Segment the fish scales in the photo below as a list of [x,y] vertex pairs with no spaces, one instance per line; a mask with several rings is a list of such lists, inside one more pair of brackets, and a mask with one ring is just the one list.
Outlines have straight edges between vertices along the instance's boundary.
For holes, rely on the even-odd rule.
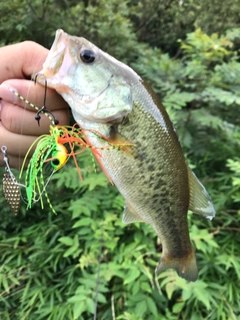
[[[152,116],[147,116],[140,104],[132,109],[133,110],[122,123],[118,127],[118,132],[128,140],[133,142],[136,146],[136,154],[134,158],[130,156],[123,162],[130,162],[133,177],[127,186],[125,185],[126,177],[122,176],[121,180],[115,178],[118,187],[126,198],[129,196],[135,201],[130,204],[144,220],[152,225],[163,243],[163,247],[168,248],[169,254],[173,257],[184,256],[192,250],[189,243],[187,220],[186,218],[189,200],[188,177],[184,157],[179,158],[177,166],[173,172],[171,164],[179,154],[179,149],[176,144],[179,146],[178,140],[174,130],[172,130],[172,125],[166,117],[165,122],[167,130],[160,125]],[[112,166],[111,171],[118,167],[118,163],[114,162],[114,154],[104,157],[108,163],[106,163],[106,167]],[[138,126],[135,125],[136,122],[145,129],[139,132]],[[148,138],[153,139],[152,143],[143,136],[148,132]],[[180,220],[178,215],[173,213],[177,211],[179,215],[185,218]],[[153,103],[152,96],[149,95],[149,103]],[[183,232],[187,237],[178,237]],[[124,170],[127,177],[129,170]],[[181,184],[174,183],[181,180]],[[148,95],[147,91],[142,93]],[[121,173],[116,172],[116,176]],[[171,238],[171,244],[168,242]],[[177,246],[173,247],[176,242]],[[156,145],[153,141],[157,141]],[[145,208],[148,208],[148,213]]]
[[[118,132],[127,140],[132,142],[135,146],[133,152],[134,156],[124,153],[119,160],[116,155],[118,151],[110,153],[106,151],[103,161],[106,167],[111,167],[111,170],[116,177],[121,174],[120,179],[116,179],[118,187],[122,183],[121,189],[126,189],[126,193],[130,193],[131,187],[136,194],[136,202],[149,201],[154,195],[158,195],[159,201],[168,203],[169,208],[176,203],[171,201],[171,195],[177,193],[179,197],[186,200],[182,202],[188,203],[189,192],[188,191],[188,182],[187,171],[185,167],[185,161],[183,157],[178,163],[179,168],[174,173],[171,167],[171,162],[175,160],[178,153],[176,148],[174,148],[169,137],[169,133],[162,129],[152,116],[147,118],[144,112],[141,112],[141,106],[135,106],[132,111],[117,128]],[[172,181],[176,179],[176,175],[185,182],[186,188],[182,189],[177,185],[173,186]],[[121,162],[127,166],[123,172],[118,169]],[[152,216],[146,216],[143,211],[144,220],[151,219]],[[143,130],[139,132],[139,127],[135,124],[136,120],[139,126],[143,126]],[[133,185],[134,181],[140,188],[136,189]],[[148,132],[148,140],[143,136]],[[130,184],[126,185],[126,179],[128,179]],[[129,177],[129,170],[133,172]],[[159,197],[161,193],[166,197]],[[164,162],[169,164],[166,168]],[[152,204],[156,207],[156,202]],[[183,209],[187,210],[185,205]]]
[[[169,268],[175,269],[179,276],[194,282],[198,276],[195,254],[189,236],[187,216],[188,209],[209,218],[215,216],[215,211],[208,193],[189,168],[186,162],[175,130],[164,108],[154,93],[132,69],[102,51],[86,39],[69,35],[58,29],[53,45],[40,73],[46,77],[48,86],[56,89],[70,105],[75,119],[83,129],[94,129],[117,143],[131,142],[133,146],[127,151],[121,149],[101,150],[102,157],[97,159],[115,184],[125,199],[125,207],[122,222],[131,223],[139,221],[149,223],[153,228],[161,240],[163,249],[162,256],[156,271],[161,272]],[[88,130],[85,134],[88,140],[97,147],[107,146],[107,142]],[[44,84],[44,80],[38,77],[38,82]]]

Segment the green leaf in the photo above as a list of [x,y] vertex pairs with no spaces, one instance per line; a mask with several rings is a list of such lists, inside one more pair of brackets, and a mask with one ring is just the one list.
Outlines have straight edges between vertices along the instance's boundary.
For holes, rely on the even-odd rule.
[[98,292],[98,302],[105,304],[107,303],[107,299],[106,298],[102,293]]
[[153,299],[149,297],[147,297],[146,302],[147,302],[148,310],[150,310],[151,313],[156,317],[158,317],[159,313],[158,312],[157,307]]
[[169,299],[173,298],[172,297],[172,295],[175,289],[175,284],[174,282],[170,282],[166,284],[166,290],[168,298]]
[[67,249],[63,255],[63,257],[67,257],[73,254],[77,249],[75,246],[70,247],[68,250]]
[[128,273],[126,275],[124,282],[125,285],[132,282],[137,278],[140,276],[140,271],[136,268],[132,268],[134,269],[130,269]]
[[68,246],[72,246],[73,244],[73,239],[69,237],[62,237],[58,239],[58,241]]
[[175,304],[174,303],[173,309],[173,313],[177,313],[181,312],[181,311],[185,304],[184,302],[179,302]]
[[83,226],[91,226],[92,222],[93,222],[92,219],[93,218],[83,218],[79,220],[71,227],[74,228],[75,228]]
[[79,319],[80,316],[87,308],[86,304],[82,302],[81,303],[77,302],[79,303],[75,303],[73,307],[74,320],[75,319]]
[[86,300],[86,307],[88,308],[86,308],[90,313],[94,314],[95,309],[95,305],[93,300],[89,298]]
[[152,290],[150,286],[149,282],[142,282],[141,284],[141,288],[142,290],[147,292],[150,293],[152,292]]
[[86,295],[78,294],[76,295],[75,295],[69,298],[68,301],[71,303],[79,302],[82,301],[87,300],[87,296]]
[[136,315],[138,315],[142,317],[143,317],[145,313],[147,310],[147,304],[145,300],[142,301],[137,303],[136,307],[135,308]]

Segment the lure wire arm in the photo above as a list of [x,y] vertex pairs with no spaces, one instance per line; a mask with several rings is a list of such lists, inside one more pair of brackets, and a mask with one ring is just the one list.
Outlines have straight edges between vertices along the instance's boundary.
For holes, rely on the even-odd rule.
[[1,149],[3,156],[3,160],[5,163],[5,171],[9,174],[12,179],[13,182],[16,183],[16,181],[15,177],[11,171],[8,161],[7,152],[7,148],[6,146],[2,146]]
[[13,183],[18,186],[20,187],[20,186],[25,188],[27,187],[23,184],[17,182],[17,180],[11,170],[9,165],[7,153],[7,148],[6,146],[2,146],[1,149],[3,156],[3,160],[5,163],[5,172],[8,173],[12,180],[12,184]]

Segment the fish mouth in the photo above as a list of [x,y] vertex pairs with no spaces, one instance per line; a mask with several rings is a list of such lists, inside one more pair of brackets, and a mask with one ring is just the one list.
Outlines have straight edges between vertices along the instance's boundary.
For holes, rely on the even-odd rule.
[[[61,29],[60,29],[56,31],[56,33],[55,38],[49,53],[45,62],[44,62],[42,71],[40,73],[44,75],[47,79],[50,79],[58,73],[63,66],[64,57],[67,49],[68,43],[68,35]],[[66,66],[65,65],[64,72],[68,72],[68,70],[66,70]]]
[[76,66],[73,62],[69,48],[69,35],[59,28],[56,32],[54,41],[46,59],[43,65],[43,69],[32,77],[37,78],[37,82],[43,85],[47,79],[48,86],[57,90],[60,91],[60,88],[64,87],[62,84],[66,74],[72,73],[76,70]]

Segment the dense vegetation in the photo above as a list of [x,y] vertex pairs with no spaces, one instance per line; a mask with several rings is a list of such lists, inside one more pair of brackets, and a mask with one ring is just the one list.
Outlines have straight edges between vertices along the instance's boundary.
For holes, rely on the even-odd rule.
[[239,108],[240,104],[239,21],[239,0],[221,1],[195,1],[131,0],[127,1],[109,0],[22,1],[0,2],[0,33],[1,45],[31,39],[49,47],[53,40],[55,30],[61,28],[69,33],[84,36],[117,58],[129,64],[145,79],[149,82],[161,98],[177,129],[185,155],[192,167],[211,195],[218,214],[212,222],[189,213],[190,235],[196,249],[199,271],[199,281],[188,284],[170,269],[158,277],[161,293],[154,277],[154,270],[161,254],[161,244],[151,227],[145,224],[122,225],[123,200],[116,189],[110,185],[103,173],[94,173],[88,152],[78,158],[85,179],[80,182],[74,164],[70,162],[54,176],[48,188],[49,196],[58,214],[54,216],[46,203],[44,211],[37,205],[26,213],[24,204],[18,216],[13,217],[2,196],[0,200],[1,212],[0,245],[1,258],[0,281],[0,319],[13,320],[31,320],[92,319],[95,312],[97,319],[153,320],[158,319],[174,320],[227,319],[236,320],[240,318],[240,209],[240,125]]

